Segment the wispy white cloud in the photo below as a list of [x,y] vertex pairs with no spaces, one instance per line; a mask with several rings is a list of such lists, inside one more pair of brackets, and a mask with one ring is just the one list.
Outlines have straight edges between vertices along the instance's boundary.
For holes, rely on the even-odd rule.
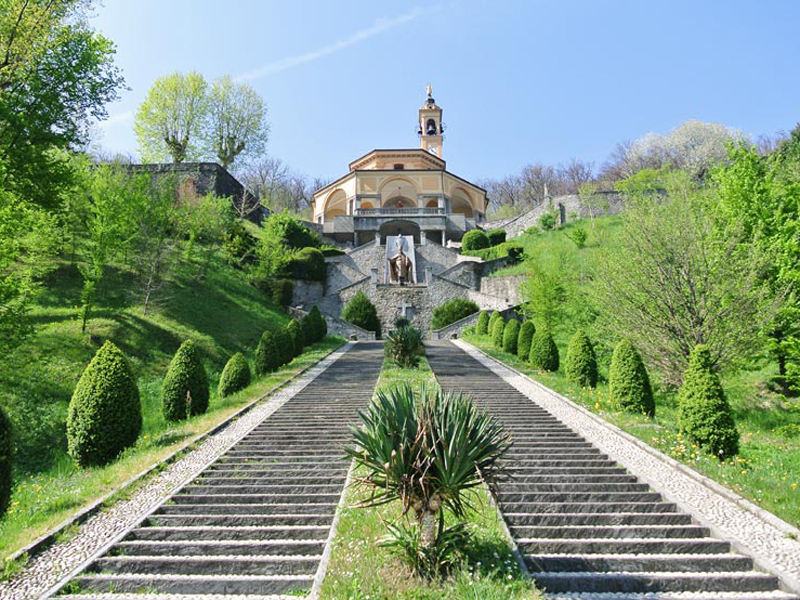
[[127,111],[110,116],[108,119],[99,123],[99,127],[104,130],[109,129],[117,125],[127,123],[133,120],[136,111],[132,109]]
[[426,12],[420,8],[416,8],[408,13],[391,18],[381,18],[376,20],[372,26],[358,31],[348,37],[340,39],[319,49],[307,53],[286,58],[268,63],[254,70],[238,75],[235,79],[239,81],[249,81],[314,61],[344,49],[389,30],[403,25],[416,19]]

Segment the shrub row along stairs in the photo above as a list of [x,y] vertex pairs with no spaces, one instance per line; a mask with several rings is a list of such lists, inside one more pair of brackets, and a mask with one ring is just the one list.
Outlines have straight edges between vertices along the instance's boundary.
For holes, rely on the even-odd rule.
[[711,537],[709,531],[648,487],[530,399],[450,342],[427,343],[428,360],[441,386],[467,392],[485,409],[500,418],[512,435],[513,445],[505,463],[511,478],[499,484],[497,502],[532,576],[551,598],[655,598],[764,600],[768,599],[799,600],[798,596],[781,592],[776,576],[754,570],[752,558],[732,552],[729,542]]
[[344,486],[350,462],[344,455],[343,446],[350,440],[349,425],[357,420],[356,409],[368,406],[384,358],[380,343],[360,343],[350,350],[155,511],[101,557],[90,563],[84,571],[62,588],[62,598],[112,597],[117,594],[151,593],[155,594],[267,596],[277,594],[307,592],[312,586]]

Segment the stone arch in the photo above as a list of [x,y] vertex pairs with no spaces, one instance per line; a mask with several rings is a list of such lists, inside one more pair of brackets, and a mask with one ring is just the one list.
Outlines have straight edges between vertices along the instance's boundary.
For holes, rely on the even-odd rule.
[[370,200],[362,200],[361,203],[360,208],[365,209],[371,209],[375,208],[373,202]]
[[409,178],[405,177],[393,177],[381,185],[379,190],[381,207],[386,207],[389,201],[393,200],[399,197],[410,200],[412,206],[416,206],[416,202],[419,191],[415,182]]
[[416,206],[415,202],[414,202],[409,198],[402,196],[396,196],[384,202],[383,207],[386,208],[412,208]]
[[453,190],[453,194],[451,198],[451,212],[455,214],[464,214],[466,218],[474,218],[474,207],[472,203],[471,194],[459,186]]
[[415,244],[420,244],[420,228],[419,224],[408,220],[397,219],[385,222],[381,225],[379,230],[381,239],[381,244],[386,245],[386,236],[406,235],[410,235],[414,237]]
[[427,208],[438,208],[438,199],[432,199],[428,200],[425,206]]
[[347,214],[347,200],[346,193],[343,189],[337,188],[329,194],[324,203],[323,212],[325,221],[332,221],[335,216]]

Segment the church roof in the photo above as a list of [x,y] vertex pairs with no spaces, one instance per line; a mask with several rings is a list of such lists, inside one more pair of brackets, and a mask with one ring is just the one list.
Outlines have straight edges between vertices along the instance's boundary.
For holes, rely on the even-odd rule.
[[349,164],[349,169],[351,172],[357,170],[374,158],[381,157],[414,158],[420,158],[430,165],[431,170],[444,170],[446,166],[446,161],[420,148],[412,148],[408,149],[374,149],[362,156],[356,159]]

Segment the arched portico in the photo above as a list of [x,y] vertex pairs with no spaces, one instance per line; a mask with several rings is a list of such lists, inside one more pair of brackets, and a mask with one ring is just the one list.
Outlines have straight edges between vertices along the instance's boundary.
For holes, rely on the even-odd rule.
[[380,244],[385,245],[387,236],[408,235],[413,236],[415,244],[420,244],[420,225],[412,221],[398,219],[383,223],[379,228],[380,238]]

